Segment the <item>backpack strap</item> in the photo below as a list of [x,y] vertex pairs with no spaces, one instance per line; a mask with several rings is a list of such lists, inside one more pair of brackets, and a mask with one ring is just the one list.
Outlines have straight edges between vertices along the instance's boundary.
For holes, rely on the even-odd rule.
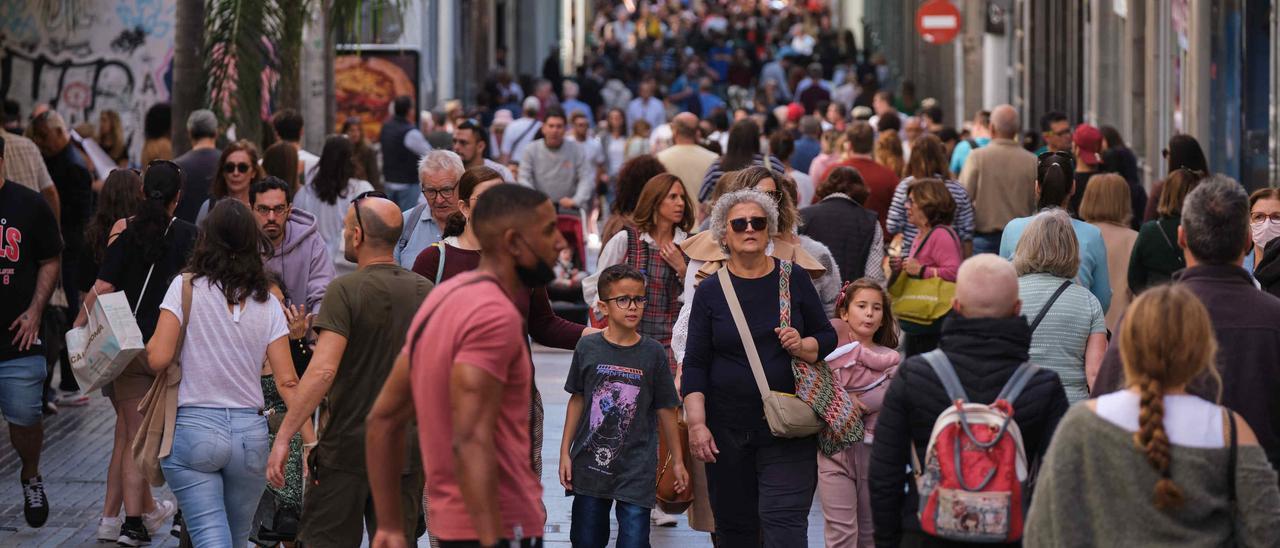
[[1042,308],[1036,317],[1030,325],[1031,332],[1034,333],[1038,326],[1043,320],[1053,305],[1058,299],[1072,284],[1072,280],[1067,280],[1061,284]]
[[437,271],[434,283],[438,285],[442,281],[443,277],[446,257],[446,249],[447,245],[442,241],[435,243],[439,250],[439,257]]
[[403,229],[401,237],[398,242],[398,250],[402,252],[407,246],[420,222],[423,212],[426,208],[427,204],[419,204],[412,209],[409,217],[409,221]]
[[951,363],[942,350],[938,349],[921,355],[931,367],[942,384],[950,400],[954,401],[969,402],[967,395]]
[[1029,381],[1039,369],[1039,367],[1029,362],[1024,362],[1018,367],[997,396],[996,401],[1003,400],[1012,404],[1025,388]]
[[1233,518],[1237,512],[1237,498],[1236,477],[1238,448],[1237,435],[1237,429],[1234,417],[1234,412],[1229,409],[1226,409],[1229,433],[1228,474],[1228,489],[1229,501]]

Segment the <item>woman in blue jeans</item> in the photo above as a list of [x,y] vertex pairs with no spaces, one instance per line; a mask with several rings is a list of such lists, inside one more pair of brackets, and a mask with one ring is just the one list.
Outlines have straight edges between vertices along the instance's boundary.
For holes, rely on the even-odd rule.
[[[172,453],[161,462],[163,473],[177,498],[193,545],[203,547],[245,546],[249,537],[252,518],[265,485],[265,467],[269,450],[267,422],[263,415],[263,395],[259,379],[264,358],[269,360],[279,390],[287,405],[293,403],[297,380],[289,349],[287,320],[279,301],[269,293],[269,283],[260,258],[271,249],[247,206],[235,200],[222,200],[208,214],[188,267],[192,291],[189,318],[182,311],[183,276],[174,277],[164,298],[156,330],[147,347],[149,366],[159,373],[176,358],[181,361],[182,373],[178,393],[178,408]],[[178,339],[186,330],[180,356],[175,356]]]

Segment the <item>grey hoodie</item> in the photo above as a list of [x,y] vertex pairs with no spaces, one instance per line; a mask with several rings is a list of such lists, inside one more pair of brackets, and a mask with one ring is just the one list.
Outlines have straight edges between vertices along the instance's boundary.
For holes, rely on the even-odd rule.
[[330,258],[325,241],[316,229],[315,218],[311,213],[299,208],[293,208],[286,224],[283,244],[273,250],[273,254],[266,262],[266,268],[281,276],[285,285],[287,304],[306,304],[306,313],[317,313],[327,287],[335,276],[333,262]]

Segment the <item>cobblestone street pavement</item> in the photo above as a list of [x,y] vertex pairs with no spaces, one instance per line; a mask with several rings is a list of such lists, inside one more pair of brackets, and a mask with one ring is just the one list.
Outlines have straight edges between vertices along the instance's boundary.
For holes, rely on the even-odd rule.
[[[8,440],[7,425],[0,421],[0,547],[59,547],[100,546],[94,538],[104,496],[106,471],[110,457],[115,416],[107,400],[95,393],[88,407],[61,408],[60,414],[45,419],[46,434],[41,469],[51,506],[49,521],[40,529],[28,528],[23,518],[22,493],[18,479],[19,461]],[[571,353],[535,347],[538,385],[543,394],[546,409],[543,484],[548,517],[545,539],[549,545],[568,546],[571,502],[557,480],[559,447],[568,397],[563,388],[571,357]],[[656,547],[683,547],[710,546],[709,536],[688,528],[685,516],[680,516],[677,527],[653,527],[650,542]],[[808,535],[809,546],[822,546],[822,514],[815,498]],[[171,536],[156,537],[152,546],[169,547],[178,545]],[[171,496],[164,490],[156,490],[157,496]],[[424,538],[419,546],[428,546]]]

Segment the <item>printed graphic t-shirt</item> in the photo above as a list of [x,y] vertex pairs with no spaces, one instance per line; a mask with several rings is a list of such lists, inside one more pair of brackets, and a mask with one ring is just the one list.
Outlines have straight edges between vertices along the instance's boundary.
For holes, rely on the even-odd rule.
[[606,340],[600,332],[582,338],[577,346],[565,388],[569,393],[583,395],[584,409],[570,452],[573,463],[573,493],[621,501],[647,508],[654,507],[658,437],[656,410],[676,407],[679,403],[665,350],[661,344],[647,337],[630,347],[618,346]]
[[[41,262],[58,256],[63,247],[59,226],[50,208],[41,194],[9,180],[0,187],[0,323],[6,329],[29,307],[36,288],[37,277]],[[6,331],[0,337],[0,362],[43,353],[39,340],[27,350],[20,350],[12,342],[14,331]]]

